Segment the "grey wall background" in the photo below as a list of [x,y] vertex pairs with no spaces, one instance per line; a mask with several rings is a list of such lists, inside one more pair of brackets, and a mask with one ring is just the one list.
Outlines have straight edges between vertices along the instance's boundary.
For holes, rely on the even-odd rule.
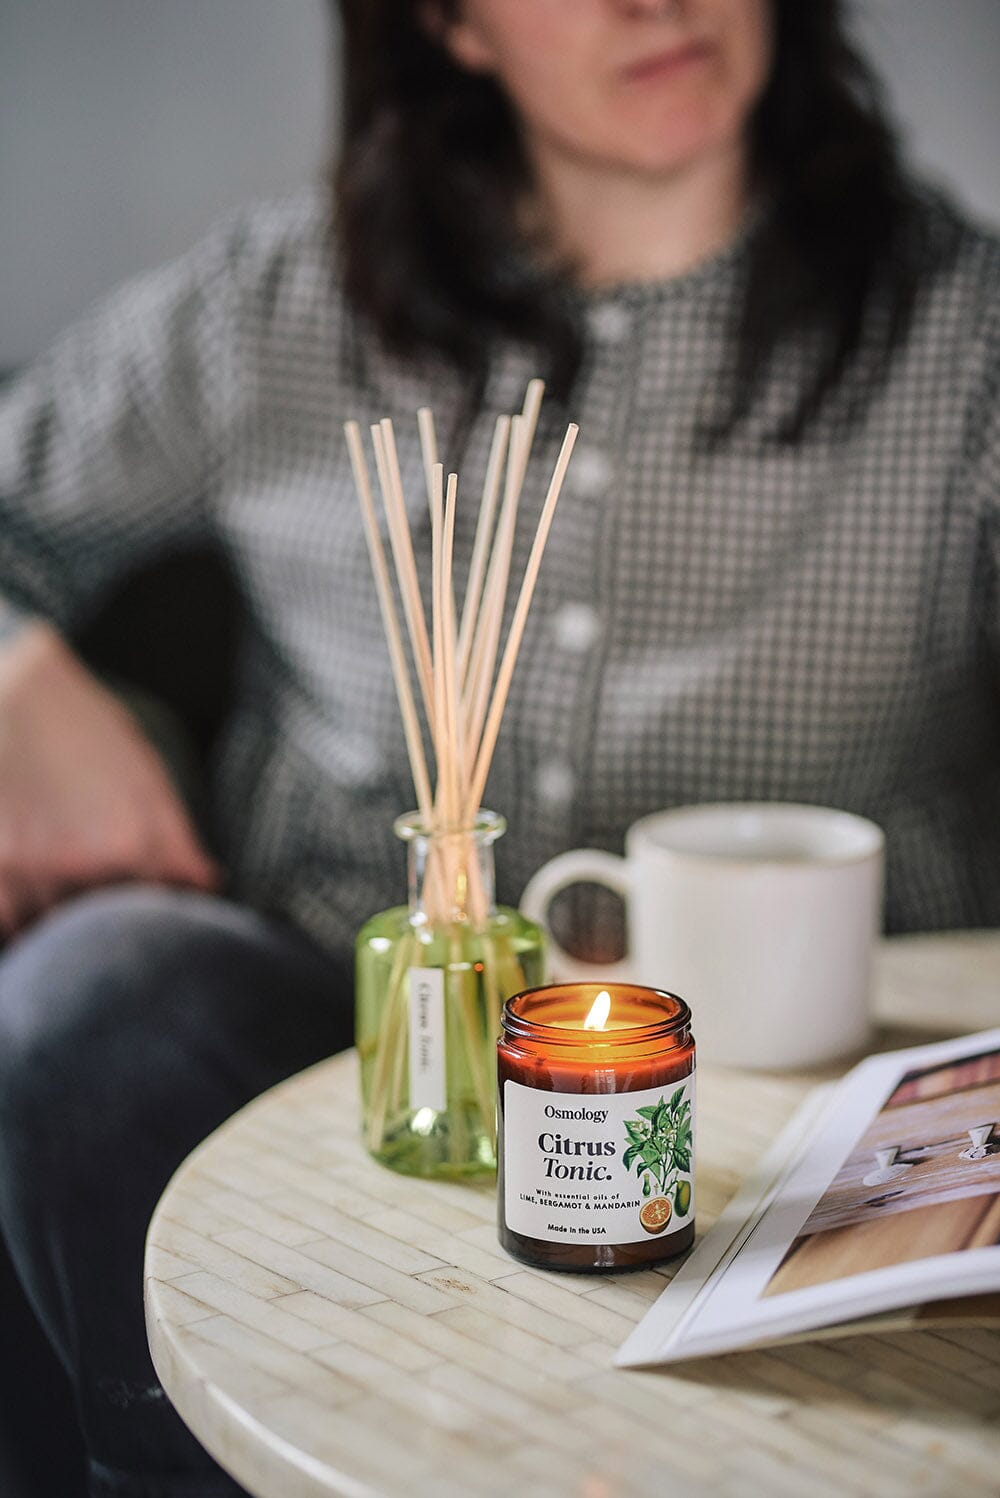
[[[218,214],[249,198],[290,189],[314,174],[328,150],[329,25],[320,0],[0,0],[0,368],[29,358],[93,298],[129,274],[187,248]],[[916,157],[975,211],[1000,226],[1000,105],[994,70],[1000,57],[1000,0],[856,0],[859,28],[881,70]]]

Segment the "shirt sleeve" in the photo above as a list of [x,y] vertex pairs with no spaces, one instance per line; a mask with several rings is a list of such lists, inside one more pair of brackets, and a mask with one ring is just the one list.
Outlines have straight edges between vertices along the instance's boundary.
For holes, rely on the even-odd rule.
[[234,347],[235,325],[234,228],[230,226],[178,261],[126,284],[63,336],[44,357],[0,391],[0,639],[16,630],[26,616],[41,615],[66,631],[85,618],[116,579],[157,554],[203,538],[210,529],[210,496],[220,477],[238,402]]
[[987,321],[988,355],[985,379],[977,397],[977,416],[974,435],[967,448],[971,477],[972,500],[981,522],[983,573],[981,620],[995,652],[1000,658],[1000,300],[992,309]]

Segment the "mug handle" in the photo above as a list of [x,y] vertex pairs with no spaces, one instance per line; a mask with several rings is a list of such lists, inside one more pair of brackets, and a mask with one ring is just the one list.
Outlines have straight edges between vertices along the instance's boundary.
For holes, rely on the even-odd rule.
[[585,962],[575,958],[561,947],[552,934],[548,922],[548,908],[553,898],[564,889],[578,883],[596,883],[610,889],[625,901],[627,912],[631,894],[631,883],[626,859],[602,850],[578,849],[559,855],[541,867],[529,881],[522,894],[520,909],[523,914],[543,927],[548,936],[551,975],[554,980],[565,982],[592,982],[602,979],[624,982],[634,981],[630,951],[623,960],[605,964]]

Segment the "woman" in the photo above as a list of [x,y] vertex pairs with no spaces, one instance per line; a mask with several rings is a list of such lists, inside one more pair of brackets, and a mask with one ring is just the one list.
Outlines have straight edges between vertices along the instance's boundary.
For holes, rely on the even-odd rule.
[[[10,602],[10,640],[0,661],[0,897],[6,929],[22,932],[0,964],[0,1221],[23,1285],[75,1384],[96,1494],[227,1491],[161,1398],[145,1350],[139,1296],[143,1224],[173,1167],[208,1129],[262,1087],[347,1039],[349,943],[363,918],[396,898],[401,874],[389,827],[412,793],[339,423],[394,416],[419,551],[429,553],[413,411],[431,402],[448,463],[476,481],[496,414],[519,403],[527,377],[544,369],[553,394],[536,439],[537,474],[547,474],[568,412],[583,432],[551,539],[488,794],[511,823],[500,861],[500,895],[514,900],[535,867],[568,845],[617,845],[628,822],[660,806],[729,797],[835,803],[876,818],[889,834],[889,923],[896,929],[1000,922],[1000,731],[995,678],[999,246],[908,185],[865,69],[845,39],[837,0],[544,0],[465,0],[400,7],[385,0],[345,0],[346,127],[332,219],[322,192],[238,216],[189,257],[123,291],[12,389],[0,415],[0,586]],[[237,703],[214,766],[214,838],[227,870],[227,895],[150,750],[60,640],[110,579],[152,552],[214,534],[233,560],[249,607]],[[455,546],[467,565],[474,516],[462,513]]]

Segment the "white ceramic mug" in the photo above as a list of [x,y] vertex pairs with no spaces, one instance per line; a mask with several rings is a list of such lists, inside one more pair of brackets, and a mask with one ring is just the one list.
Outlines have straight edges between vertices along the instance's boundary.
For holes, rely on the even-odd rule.
[[622,896],[627,911],[628,951],[622,962],[599,967],[573,959],[550,935],[552,976],[561,981],[632,981],[676,991],[691,1004],[700,1060],[759,1068],[814,1065],[860,1048],[870,1034],[870,963],[881,920],[884,838],[876,824],[847,812],[817,806],[780,803],[722,803],[669,810],[638,820],[626,834],[624,859],[600,850],[578,850],[555,857],[531,879],[520,902],[523,912],[546,927],[549,903],[560,890],[582,881],[603,884]]

